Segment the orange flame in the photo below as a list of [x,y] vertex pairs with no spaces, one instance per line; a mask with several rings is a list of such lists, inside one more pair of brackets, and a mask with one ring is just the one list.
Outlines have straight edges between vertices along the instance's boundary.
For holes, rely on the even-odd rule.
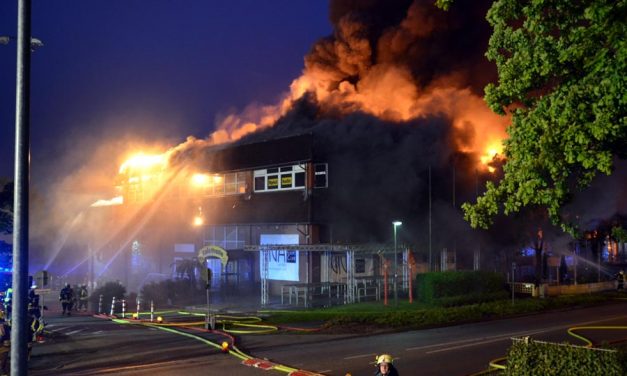
[[486,149],[484,154],[479,157],[481,164],[485,166],[491,174],[495,172],[495,168],[489,165],[495,158],[502,154],[502,144],[498,143],[495,143],[488,145]]
[[167,165],[167,157],[165,154],[151,155],[146,155],[140,152],[132,156],[122,163],[119,170],[119,174],[127,174],[134,173],[156,169],[164,169]]

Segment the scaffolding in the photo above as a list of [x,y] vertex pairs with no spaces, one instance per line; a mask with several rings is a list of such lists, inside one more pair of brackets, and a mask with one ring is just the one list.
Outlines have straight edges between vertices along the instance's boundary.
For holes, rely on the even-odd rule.
[[[401,276],[400,290],[407,292],[411,275],[409,267],[409,248],[402,246],[396,248],[389,244],[326,244],[304,245],[266,244],[262,245],[249,245],[244,247],[244,251],[259,253],[260,262],[261,298],[261,305],[266,307],[269,303],[270,290],[269,279],[269,267],[270,253],[274,251],[319,252],[327,262],[323,267],[322,262],[319,274],[321,282],[314,283],[310,271],[310,257],[306,258],[305,276],[304,281],[296,284],[285,284],[281,290],[281,300],[283,304],[284,291],[288,293],[290,305],[293,297],[298,305],[302,294],[303,304],[307,307],[314,293],[328,295],[329,300],[333,297],[341,298],[341,303],[348,304],[357,302],[366,296],[376,296],[377,301],[384,290],[373,284],[381,282],[381,276],[359,277],[356,266],[356,258],[361,257],[370,257],[384,260],[390,256],[397,257],[400,252],[402,256],[400,266],[401,270],[397,272]],[[345,270],[346,276],[340,281],[332,281],[328,262],[334,254],[343,257],[345,261]],[[370,287],[373,292],[369,295],[367,283],[373,283]],[[377,281],[367,279],[378,277]]]

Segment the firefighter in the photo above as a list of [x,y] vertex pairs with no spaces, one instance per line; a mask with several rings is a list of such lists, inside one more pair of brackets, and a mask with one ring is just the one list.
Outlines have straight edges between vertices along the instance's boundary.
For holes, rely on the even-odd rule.
[[62,315],[64,315],[67,311],[68,317],[69,315],[70,317],[74,299],[74,292],[69,283],[66,283],[64,287],[61,291],[59,300],[61,301],[63,310]]
[[29,290],[28,301],[28,313],[38,318],[41,316],[41,308],[39,303],[40,299],[40,297],[36,292],[35,290],[36,286]]
[[29,324],[28,339],[28,359],[30,360],[32,349],[34,343],[39,341],[41,336],[42,336],[45,324],[42,317],[37,318],[33,315],[29,315],[29,320],[30,320]]
[[2,375],[8,375],[9,371],[9,365],[8,358],[10,351],[10,332],[11,328],[9,324],[5,319],[4,314],[0,311],[0,371]]
[[393,360],[394,360],[392,356],[388,354],[383,354],[376,357],[376,364],[377,370],[374,376],[400,376],[393,364]]
[[88,293],[87,289],[87,285],[81,285],[79,286],[78,297],[78,304],[77,311],[87,311]]
[[6,317],[7,320],[10,320],[11,316],[12,304],[12,299],[13,291],[11,287],[8,287],[5,293],[3,301],[4,310]]
[[624,290],[624,284],[625,278],[624,271],[622,270],[616,275],[617,285],[617,291]]

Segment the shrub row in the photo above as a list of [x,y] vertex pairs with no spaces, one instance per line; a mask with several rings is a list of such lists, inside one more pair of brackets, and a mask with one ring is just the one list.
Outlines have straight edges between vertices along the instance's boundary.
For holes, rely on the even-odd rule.
[[508,351],[508,362],[505,374],[513,376],[532,375],[570,375],[575,376],[580,375],[584,376],[593,375],[627,375],[627,359],[624,352],[616,351],[603,351],[567,345],[545,343],[516,341]]
[[445,305],[457,305],[474,301],[486,301],[490,299],[503,297],[502,293],[506,293],[505,286],[505,280],[501,274],[481,271],[451,271],[449,272],[434,272],[419,274],[416,279],[417,293],[419,301],[426,303],[431,304],[443,299]]

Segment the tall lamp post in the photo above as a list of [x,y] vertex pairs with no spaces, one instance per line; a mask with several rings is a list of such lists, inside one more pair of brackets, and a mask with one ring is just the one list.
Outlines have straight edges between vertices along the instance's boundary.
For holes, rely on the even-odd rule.
[[397,278],[397,227],[403,224],[402,223],[401,221],[394,221],[393,223],[392,221],[394,233],[394,292],[395,306],[398,306],[398,299]]
[[30,53],[37,47],[43,46],[40,40],[31,37],[31,0],[18,0],[18,37],[8,36],[0,36],[0,45],[6,45],[12,40],[17,40],[16,101],[14,174],[13,248],[13,267],[14,271],[12,281],[13,295],[11,345],[10,355],[11,359],[11,374],[20,376],[27,375],[28,367],[28,322],[27,318],[28,308],[28,263],[29,231],[28,227],[29,217],[29,184],[30,168],[29,164],[30,128]]

